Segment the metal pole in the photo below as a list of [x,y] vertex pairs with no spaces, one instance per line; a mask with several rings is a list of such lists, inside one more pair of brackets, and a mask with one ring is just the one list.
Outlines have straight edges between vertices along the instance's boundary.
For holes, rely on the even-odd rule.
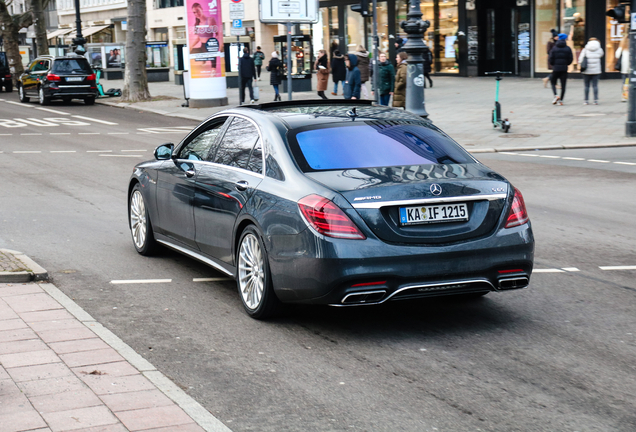
[[292,78],[291,76],[292,64],[291,55],[292,57],[291,40],[292,24],[287,22],[287,80],[288,100],[291,101],[292,99]]
[[407,79],[405,108],[406,110],[422,117],[429,117],[425,109],[424,86],[424,72],[423,68],[424,64],[423,54],[426,46],[423,40],[423,35],[430,25],[430,21],[422,21],[422,15],[420,7],[420,0],[410,0],[409,6],[408,21],[402,21],[401,26],[407,34],[407,41],[403,48],[408,55],[407,62]]
[[84,44],[86,43],[86,39],[82,36],[81,27],[80,4],[80,0],[75,0],[74,3],[75,7],[76,25],[76,37],[72,41],[75,46],[74,50],[76,54],[83,55],[85,52]]
[[377,28],[377,0],[373,0],[373,53],[374,62],[373,63],[373,86],[376,104],[380,102],[380,97],[378,85],[379,62],[378,47],[379,44]]
[[636,136],[636,56],[636,25],[634,25],[636,17],[636,0],[632,0],[630,14],[630,29],[629,33],[630,53],[629,85],[628,108],[626,127],[626,136],[631,137]]
[[238,81],[239,101],[239,105],[243,104],[244,89],[242,87],[241,63],[241,59],[243,54],[240,43],[240,36],[237,35],[237,39],[238,59]]

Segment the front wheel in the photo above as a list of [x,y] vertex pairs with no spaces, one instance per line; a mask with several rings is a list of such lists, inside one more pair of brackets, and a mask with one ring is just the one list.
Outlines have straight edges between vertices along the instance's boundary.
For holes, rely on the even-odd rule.
[[46,97],[44,93],[43,87],[40,87],[38,91],[39,102],[41,106],[42,105],[45,106],[50,104],[50,98]]
[[21,84],[18,88],[19,92],[19,99],[21,103],[28,103],[30,99],[26,95],[24,89],[24,88]]
[[245,310],[250,317],[257,319],[264,319],[272,317],[279,311],[281,304],[274,292],[269,268],[269,264],[266,251],[260,235],[254,226],[248,226],[241,236],[237,253],[237,273],[236,277],[239,294]]
[[146,206],[144,197],[141,191],[139,184],[135,184],[129,199],[129,221],[133,242],[136,249],[139,254],[146,256],[152,255],[156,252],[158,245],[155,239],[150,220]]

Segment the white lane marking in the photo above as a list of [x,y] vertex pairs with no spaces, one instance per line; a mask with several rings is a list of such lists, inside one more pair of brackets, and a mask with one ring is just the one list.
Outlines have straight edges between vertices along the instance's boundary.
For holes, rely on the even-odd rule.
[[37,154],[41,153],[41,151],[13,151],[14,154]]
[[636,166],[636,163],[628,162],[622,162],[618,161],[620,162],[612,162],[616,164],[617,164],[633,166]]
[[0,136],[11,136],[14,134],[0,134]]
[[70,113],[68,113],[60,111],[47,108],[37,107],[34,109],[40,110],[62,115],[70,115]]
[[110,157],[142,157],[142,155],[126,155],[108,154],[99,154],[99,156]]
[[137,132],[137,134],[145,135],[148,134],[152,134],[149,132]]
[[552,269],[533,269],[533,273],[564,273],[565,271],[561,269],[558,269],[554,268]]
[[71,135],[71,133],[50,133],[50,135]]
[[100,133],[80,133],[82,132],[78,133],[78,135],[100,135]]
[[540,155],[532,154],[519,154],[519,156],[530,157],[537,157]]
[[126,135],[130,133],[127,132],[112,132],[108,133],[108,135]]
[[134,150],[125,149],[120,151],[124,152],[145,152],[148,150],[135,150]]
[[566,267],[568,268],[563,268],[561,269],[567,272],[579,272],[580,270],[578,268],[574,267]]
[[539,157],[544,158],[559,159],[562,157],[557,156],[547,155],[539,155]]
[[610,161],[604,160],[589,159],[586,161],[590,162],[601,163],[610,163]]
[[41,133],[23,133],[19,135],[26,136],[40,136],[43,134]]
[[499,152],[497,153],[508,155],[518,155],[518,153],[508,152]]
[[48,121],[42,120],[43,119],[31,118],[26,119],[24,118],[15,118],[14,121],[29,124],[36,126],[43,127],[56,127],[60,126],[59,124]]
[[82,116],[76,115],[72,115],[72,117],[81,119],[94,122],[100,123],[108,125],[118,125],[118,123],[111,122]]
[[50,153],[76,153],[76,151],[50,151]]
[[34,107],[20,102],[8,101],[4,101],[7,103],[13,104],[21,106],[28,108],[32,108]]
[[142,279],[138,280],[113,280],[109,282],[112,284],[138,284],[159,283],[171,283],[173,279]]
[[226,281],[230,281],[234,279],[228,278],[219,277],[217,278],[193,278],[193,282],[207,282]]
[[600,266],[598,267],[602,270],[612,271],[613,270],[636,270],[636,265],[631,265],[633,266]]
[[90,153],[110,153],[113,151],[111,150],[94,150],[90,151],[90,150],[85,152]]
[[561,159],[566,160],[583,161],[585,160],[585,158],[573,157],[564,157]]

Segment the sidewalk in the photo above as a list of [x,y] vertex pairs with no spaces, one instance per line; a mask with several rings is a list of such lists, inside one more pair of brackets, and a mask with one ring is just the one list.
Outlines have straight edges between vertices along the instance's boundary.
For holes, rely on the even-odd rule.
[[[96,321],[51,283],[6,284],[0,272],[0,432],[57,432],[66,431],[89,432],[119,432],[132,431],[165,432],[171,431],[186,432],[208,431],[229,432],[230,430],[120,339]],[[22,261],[4,250],[0,257],[0,264],[19,266]]]
[[[600,105],[583,105],[583,79],[568,79],[564,106],[552,105],[552,90],[544,87],[541,79],[516,78],[505,78],[501,83],[500,100],[504,115],[513,123],[509,134],[505,134],[499,129],[493,129],[490,121],[495,91],[495,79],[488,77],[433,77],[434,87],[425,89],[426,109],[431,120],[468,150],[475,153],[500,151],[636,145],[636,138],[625,138],[625,127],[627,104],[621,101],[621,80],[603,80],[599,82]],[[227,89],[229,106],[223,107],[193,109],[180,106],[184,102],[183,87],[170,82],[149,83],[150,94],[159,100],[130,104],[122,103],[120,98],[98,99],[100,103],[152,112],[169,116],[192,119],[201,121],[220,110],[239,105],[238,89]],[[269,84],[269,73],[264,73],[258,83],[261,102],[274,101],[274,90]],[[316,91],[293,93],[293,100],[318,98]],[[102,80],[104,88],[123,88],[123,80]],[[331,81],[326,94],[329,98],[343,98],[331,95],[332,86]],[[282,97],[287,100],[286,92]]]

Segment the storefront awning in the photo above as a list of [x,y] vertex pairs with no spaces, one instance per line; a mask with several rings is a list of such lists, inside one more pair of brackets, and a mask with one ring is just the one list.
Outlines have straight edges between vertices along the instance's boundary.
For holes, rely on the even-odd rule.
[[92,35],[109,27],[109,25],[101,25],[103,26],[98,26],[90,27],[83,29],[82,28],[82,33],[83,37],[88,37]]
[[54,39],[52,38],[60,37],[69,33],[75,29],[59,29],[47,34],[47,40]]

